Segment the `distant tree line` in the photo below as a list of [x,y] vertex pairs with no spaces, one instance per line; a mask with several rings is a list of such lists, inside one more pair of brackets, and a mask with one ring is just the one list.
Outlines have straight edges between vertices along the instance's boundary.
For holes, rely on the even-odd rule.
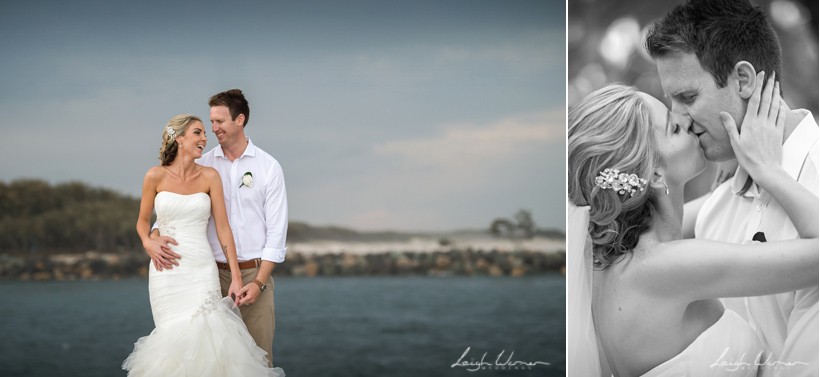
[[370,242],[374,241],[385,242],[397,242],[410,240],[414,237],[426,236],[424,234],[386,231],[366,232],[361,232],[346,228],[335,226],[313,226],[303,222],[290,221],[288,225],[288,231],[287,240],[294,242],[302,242],[316,240],[327,240],[351,242]]
[[[52,185],[45,181],[33,179],[23,179],[6,183],[0,179],[0,253],[64,253],[85,252],[93,250],[101,252],[142,252],[142,247],[135,226],[139,208],[139,199],[109,189],[92,187],[80,182],[71,182]],[[360,232],[340,227],[318,227],[299,222],[290,221],[288,233],[288,242],[302,242],[314,240],[327,240],[365,242],[370,241],[405,241],[415,237],[431,236],[429,234],[393,232]],[[489,232],[498,237],[511,239],[515,242],[537,236],[552,238],[563,238],[562,231],[537,229],[529,211],[521,210],[511,219],[497,218],[490,227]],[[451,243],[445,234],[442,239],[442,246]]]
[[139,210],[139,200],[105,188],[94,188],[79,182],[62,183],[53,186],[42,180],[25,179],[6,183],[0,180],[0,252],[6,253],[67,251],[76,252],[92,250],[109,251],[130,251],[142,247],[135,230],[136,217]]

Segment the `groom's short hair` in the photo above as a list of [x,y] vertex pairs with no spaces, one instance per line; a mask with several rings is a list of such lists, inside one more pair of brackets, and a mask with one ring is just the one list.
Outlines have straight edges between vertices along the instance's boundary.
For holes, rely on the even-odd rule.
[[765,15],[758,6],[754,6],[747,0],[689,0],[684,4],[678,5],[651,26],[647,34],[645,46],[652,59],[656,59],[672,53],[695,53],[703,69],[712,75],[718,87],[725,87],[729,75],[738,61],[746,61],[752,64],[757,71],[765,71],[767,76],[775,72],[780,79],[781,61],[781,48],[777,35]]
[[245,119],[243,126],[247,126],[249,119],[249,107],[248,102],[240,89],[231,89],[214,95],[210,98],[208,103],[210,107],[219,106],[226,106],[229,110],[232,120],[235,120],[239,114],[243,114]]

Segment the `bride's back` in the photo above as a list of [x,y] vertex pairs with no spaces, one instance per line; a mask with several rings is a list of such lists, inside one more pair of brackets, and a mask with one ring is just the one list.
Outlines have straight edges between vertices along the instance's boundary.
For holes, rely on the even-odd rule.
[[653,286],[646,276],[656,276],[644,272],[648,263],[643,263],[653,257],[652,249],[658,245],[641,239],[633,252],[603,270],[596,270],[593,275],[592,311],[596,330],[603,352],[602,359],[605,357],[614,376],[639,376],[679,354],[702,333],[720,319],[724,306],[717,300],[706,300],[689,303],[676,301],[672,298],[660,296],[645,288]]

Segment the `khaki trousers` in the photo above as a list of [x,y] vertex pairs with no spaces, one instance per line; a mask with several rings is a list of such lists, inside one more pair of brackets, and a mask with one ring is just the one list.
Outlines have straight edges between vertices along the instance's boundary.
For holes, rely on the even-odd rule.
[[[267,352],[268,366],[273,368],[272,359],[273,340],[275,329],[274,283],[271,275],[266,283],[266,289],[260,295],[254,304],[239,307],[243,321],[254,340],[259,347]],[[223,297],[227,296],[231,280],[230,271],[220,269],[219,273],[221,289]],[[251,283],[258,273],[258,267],[241,270],[243,282],[243,286]]]

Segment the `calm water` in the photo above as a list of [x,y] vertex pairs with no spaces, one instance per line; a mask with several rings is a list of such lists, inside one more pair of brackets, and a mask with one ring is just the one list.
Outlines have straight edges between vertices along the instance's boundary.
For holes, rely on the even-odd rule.
[[[275,293],[277,320],[274,360],[290,377],[346,376],[563,376],[565,339],[564,278],[558,275],[522,278],[426,278],[422,277],[280,278],[276,280]],[[149,334],[153,327],[148,299],[147,280],[133,279],[120,281],[79,282],[2,282],[0,289],[0,376],[125,376],[119,365],[131,351],[137,338]],[[452,367],[469,346],[470,351],[463,361],[478,362],[486,351],[485,362],[493,363],[503,350],[502,364],[513,350],[512,361],[547,362],[552,365],[515,369],[489,369],[470,372],[464,367]]]

